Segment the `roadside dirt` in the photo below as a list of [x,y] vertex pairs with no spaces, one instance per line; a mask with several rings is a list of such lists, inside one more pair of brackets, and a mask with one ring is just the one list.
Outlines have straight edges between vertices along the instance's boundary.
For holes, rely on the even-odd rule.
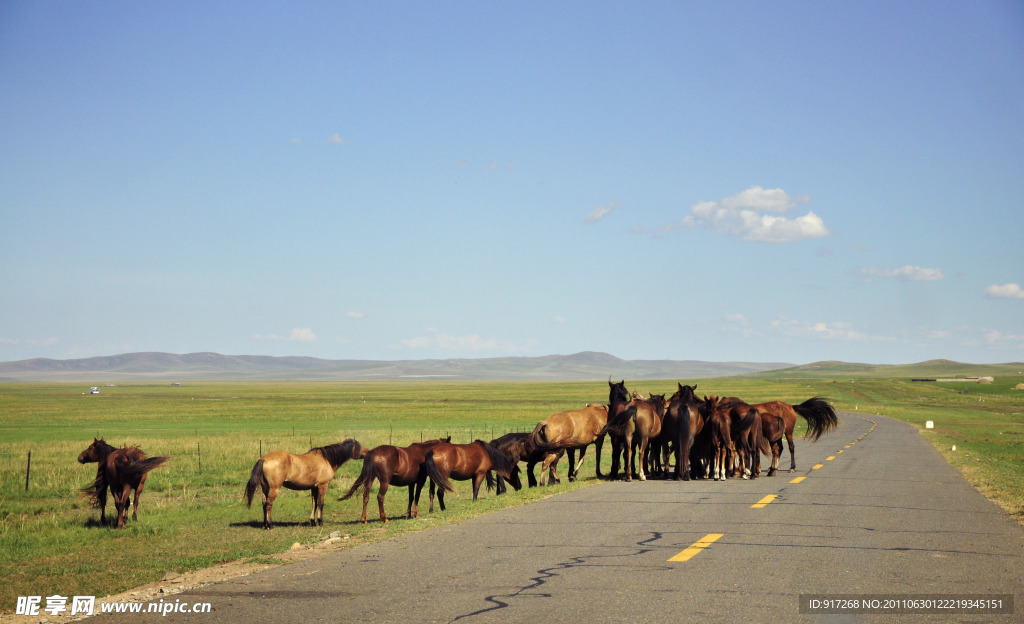
[[[96,598],[95,615],[100,614],[100,603],[127,603],[148,602],[203,586],[251,574],[271,568],[318,557],[348,548],[349,536],[337,531],[320,541],[310,545],[293,544],[290,550],[261,558],[274,560],[276,563],[248,563],[249,559],[226,563],[206,569],[182,573],[167,571],[161,580],[128,590],[118,594]],[[33,616],[0,613],[0,621],[15,624],[56,624],[87,619],[85,615],[52,615],[43,609],[46,605],[44,596],[39,615]],[[69,599],[67,606],[69,613],[71,606]]]

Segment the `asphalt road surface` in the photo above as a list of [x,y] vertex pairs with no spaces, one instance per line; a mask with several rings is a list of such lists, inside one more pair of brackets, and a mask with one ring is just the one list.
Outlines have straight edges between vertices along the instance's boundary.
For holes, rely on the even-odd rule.
[[[837,622],[1024,621],[1024,528],[978,493],[909,425],[881,417],[844,412],[840,427],[814,444],[797,439],[797,471],[749,481],[661,481],[605,483],[462,523],[328,555],[168,597],[164,602],[211,602],[211,614],[98,616],[94,622],[215,622],[227,624],[334,622],[691,622]],[[932,608],[931,614],[896,614],[892,607]],[[954,602],[966,598],[1000,602]],[[849,611],[824,613],[837,606]],[[786,449],[781,464],[790,465]]]

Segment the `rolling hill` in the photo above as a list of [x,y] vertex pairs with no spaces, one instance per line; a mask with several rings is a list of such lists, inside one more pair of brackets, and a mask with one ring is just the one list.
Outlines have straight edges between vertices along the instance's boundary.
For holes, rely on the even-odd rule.
[[624,360],[605,353],[583,352],[570,355],[468,359],[386,360],[331,360],[303,357],[240,356],[211,353],[175,354],[146,352],[67,360],[37,359],[0,363],[0,381],[73,381],[93,384],[120,381],[195,381],[208,380],[231,381],[259,380],[377,380],[414,379],[491,380],[540,380],[563,381],[609,379],[687,379],[729,376],[792,367],[786,363],[719,362],[660,360]]

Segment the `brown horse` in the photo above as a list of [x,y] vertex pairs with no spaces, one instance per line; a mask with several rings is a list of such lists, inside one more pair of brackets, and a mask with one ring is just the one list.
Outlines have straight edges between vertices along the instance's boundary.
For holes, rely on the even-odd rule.
[[252,501],[257,487],[261,489],[263,496],[264,528],[273,529],[272,508],[282,486],[292,490],[310,490],[312,499],[311,526],[323,525],[322,515],[326,492],[339,467],[350,459],[362,458],[366,452],[357,440],[347,439],[342,442],[312,449],[306,453],[299,455],[276,450],[263,456],[254,465],[245,492],[247,507],[251,508]]
[[[560,412],[552,415],[538,423],[532,433],[532,441],[538,447],[555,447],[569,450],[569,481],[575,480],[579,469],[583,462],[587,446],[594,443],[596,455],[596,477],[601,478],[600,458],[604,439],[603,429],[608,422],[608,407],[601,405],[589,405],[582,409]],[[547,475],[559,457],[549,454],[544,461],[540,479],[541,485],[546,485]],[[579,464],[575,463],[575,453],[578,449],[580,453]]]
[[718,409],[718,396],[704,396],[706,422],[701,436],[710,456],[708,463],[713,475],[713,480],[726,480],[726,465],[729,453],[735,451],[730,428],[731,423],[725,412]]
[[739,463],[739,469],[743,479],[748,479],[759,475],[760,452],[770,457],[772,453],[769,442],[763,437],[763,427],[759,410],[735,397],[729,397],[722,400],[718,405],[717,410],[728,418],[730,423],[730,431]]
[[[492,471],[509,481],[517,492],[522,488],[518,466],[499,450],[487,443],[479,440],[469,444],[439,444],[427,451],[420,477],[420,487],[429,476],[429,511],[433,512],[433,503],[436,488],[440,509],[445,510],[444,491],[455,493],[449,480],[472,480],[473,500],[477,500],[481,483],[486,480],[488,492],[494,488]],[[421,488],[417,486],[417,504]]]
[[108,487],[113,497],[117,516],[117,528],[125,528],[132,490],[134,490],[133,521],[137,520],[139,500],[149,471],[162,465],[169,460],[169,456],[148,457],[136,446],[117,449],[100,438],[96,440],[78,456],[79,463],[98,462],[97,475],[93,482],[82,491],[90,496],[94,505],[101,510],[100,523],[106,523],[105,508]]
[[417,486],[420,474],[420,469],[427,451],[443,442],[451,442],[449,437],[413,444],[407,447],[398,447],[390,445],[381,445],[369,451],[364,455],[361,473],[349,491],[337,500],[345,500],[351,497],[359,488],[363,486],[363,506],[361,520],[365,525],[367,521],[367,509],[371,488],[375,479],[380,483],[377,498],[381,522],[385,523],[389,521],[385,513],[384,502],[389,485],[409,486],[407,518],[418,517],[418,504],[414,506],[414,498],[418,488],[422,488],[422,482]]
[[[552,450],[548,446],[539,447],[533,442],[533,433],[526,432],[522,433],[508,433],[491,441],[490,444],[496,448],[514,462],[527,461],[528,487],[536,487],[538,483],[533,473],[534,468],[537,463],[543,463],[551,453],[555,455],[553,462],[549,462],[550,478],[554,483],[560,482],[554,470],[558,460],[565,452],[565,448],[559,448]],[[498,476],[497,494],[505,493],[504,478]]]
[[[650,440],[658,436],[660,432],[664,413],[664,396],[660,402],[629,397],[623,381],[616,384],[609,382],[610,390],[609,421],[600,434],[607,433],[620,440],[625,458],[625,481],[632,481],[633,439],[638,439],[637,467],[639,480],[646,481],[644,463],[646,451]],[[616,451],[613,458],[612,473],[616,473],[618,454]]]
[[698,386],[688,386],[677,382],[678,390],[670,399],[665,412],[660,439],[665,442],[663,449],[664,463],[668,464],[670,450],[669,443],[673,444],[671,449],[675,457],[674,479],[691,480],[690,456],[694,441],[703,429],[705,421],[701,401],[693,394]]
[[791,459],[790,473],[796,470],[793,434],[797,416],[801,417],[806,421],[807,429],[804,438],[815,442],[822,436],[838,426],[838,418],[833,406],[824,397],[813,397],[798,405],[793,405],[780,401],[773,401],[751,405],[759,410],[762,414],[767,413],[781,418],[785,423],[785,437],[787,441]]

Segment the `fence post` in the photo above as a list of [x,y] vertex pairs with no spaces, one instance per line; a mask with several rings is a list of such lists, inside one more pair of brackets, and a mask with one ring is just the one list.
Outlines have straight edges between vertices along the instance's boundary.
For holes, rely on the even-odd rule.
[[198,468],[198,472],[200,476],[202,474],[201,459],[201,449],[200,444],[201,443],[197,442],[197,446]]
[[31,449],[28,452],[28,458],[26,472],[25,491],[28,491],[29,487],[30,474],[31,464]]

